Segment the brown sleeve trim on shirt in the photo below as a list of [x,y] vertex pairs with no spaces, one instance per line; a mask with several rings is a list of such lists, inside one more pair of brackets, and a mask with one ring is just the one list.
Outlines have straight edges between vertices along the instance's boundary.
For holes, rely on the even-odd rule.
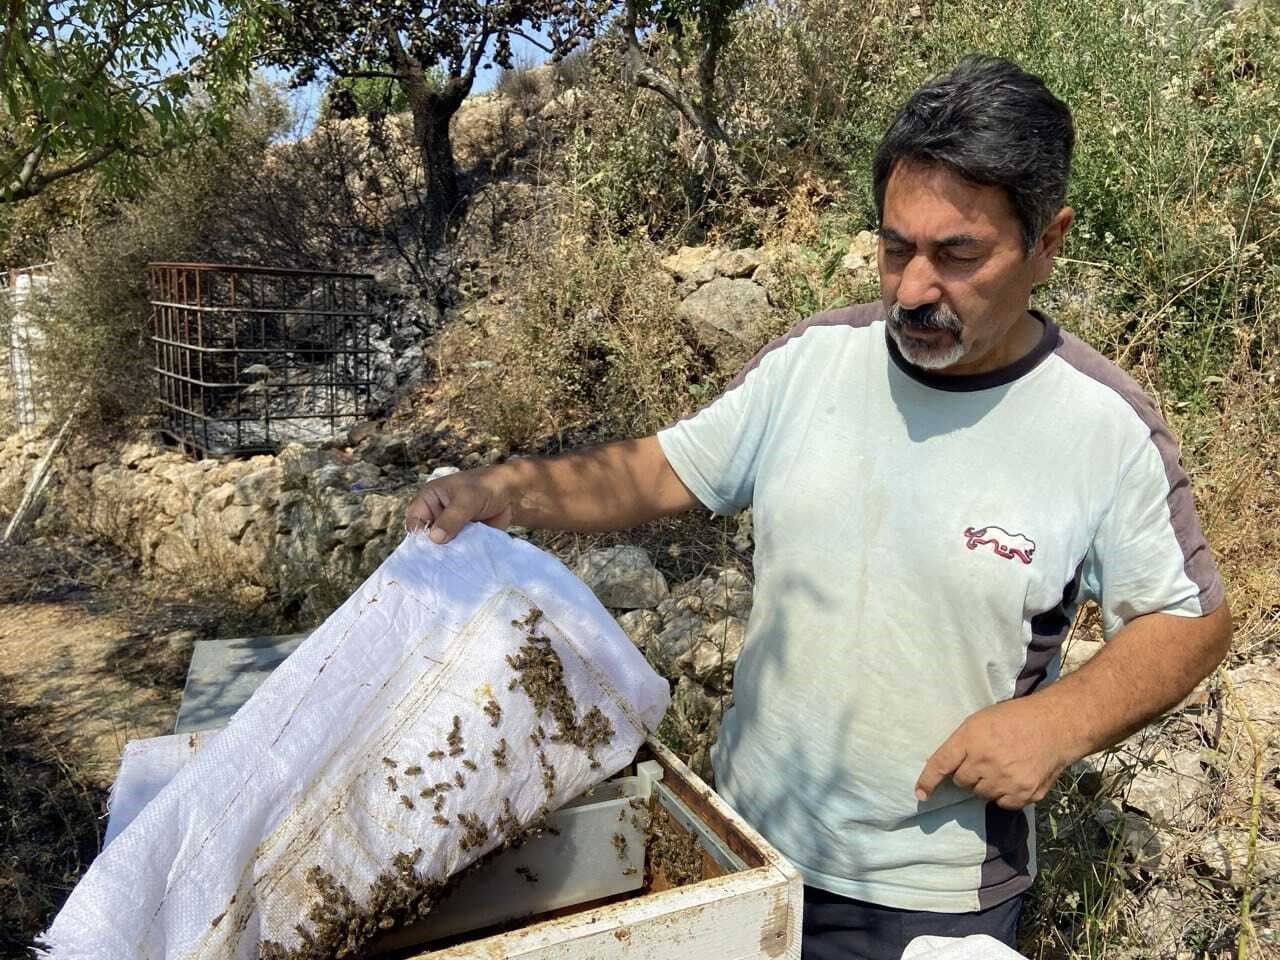
[[1169,487],[1167,500],[1172,528],[1183,555],[1185,574],[1198,588],[1202,616],[1211,612],[1223,601],[1224,589],[1199,521],[1188,477],[1180,464],[1178,446],[1151,399],[1130,376],[1074,335],[1062,330],[1059,346],[1055,353],[1076,370],[1114,391],[1131,407],[1150,432],[1150,438],[1160,455]]

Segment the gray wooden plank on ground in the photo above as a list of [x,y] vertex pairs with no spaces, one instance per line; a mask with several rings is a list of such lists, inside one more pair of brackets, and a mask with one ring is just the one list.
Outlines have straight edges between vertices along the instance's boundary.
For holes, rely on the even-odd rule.
[[207,640],[195,642],[174,733],[186,733],[221,728],[275,668],[300,645],[309,632],[284,635]]

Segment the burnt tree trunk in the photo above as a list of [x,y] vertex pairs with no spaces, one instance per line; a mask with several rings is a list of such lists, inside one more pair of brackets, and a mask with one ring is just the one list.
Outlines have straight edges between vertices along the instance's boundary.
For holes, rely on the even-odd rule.
[[413,119],[414,134],[425,176],[422,236],[431,255],[438,251],[451,239],[464,211],[463,199],[450,134],[450,122],[470,91],[474,76],[473,70],[460,77],[450,77],[439,87],[430,81],[424,68],[403,46],[393,30],[388,30],[388,42],[392,63],[409,103]]
[[460,105],[464,95],[453,97],[446,91],[443,95],[432,92],[420,100],[410,97],[415,137],[425,174],[424,219],[424,233],[432,252],[438,250],[449,240],[463,213],[463,201],[450,133],[450,121]]

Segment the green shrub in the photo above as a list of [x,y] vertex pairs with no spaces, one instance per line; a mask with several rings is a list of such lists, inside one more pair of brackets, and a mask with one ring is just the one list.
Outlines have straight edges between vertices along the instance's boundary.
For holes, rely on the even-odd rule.
[[139,196],[121,200],[103,214],[86,217],[51,243],[56,266],[49,289],[29,303],[44,339],[32,353],[41,403],[58,420],[78,406],[77,433],[82,436],[107,436],[127,428],[152,411],[154,399],[146,263],[155,260],[214,259],[227,251],[218,232],[225,226],[219,215],[245,183],[244,166],[260,167],[269,143],[287,118],[278,101],[265,90],[238,118],[225,143],[202,145],[152,171],[149,187]]
[[465,401],[477,427],[515,447],[524,447],[539,436],[586,424],[592,438],[602,440],[646,434],[695,408],[725,376],[685,322],[676,319],[678,303],[671,279],[658,265],[659,254],[652,246],[591,239],[579,231],[545,243],[529,238],[508,304],[477,332],[470,354],[479,373]]

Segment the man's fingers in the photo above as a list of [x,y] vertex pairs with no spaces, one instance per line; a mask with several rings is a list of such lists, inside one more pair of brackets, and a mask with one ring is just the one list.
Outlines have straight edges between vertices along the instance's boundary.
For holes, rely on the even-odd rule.
[[445,505],[438,488],[430,485],[420,491],[406,511],[405,524],[408,531],[413,532],[432,525],[436,518],[444,512]]
[[468,509],[466,504],[459,498],[449,503],[436,515],[429,532],[430,539],[437,544],[447,543],[459,533],[466,523],[473,519],[473,511]]
[[951,778],[954,784],[960,788],[976,792],[982,777],[972,764],[962,762],[951,774]]
[[965,750],[954,734],[928,758],[916,785],[915,792],[917,800],[924,801],[929,797],[940,782],[959,768],[965,759]]

